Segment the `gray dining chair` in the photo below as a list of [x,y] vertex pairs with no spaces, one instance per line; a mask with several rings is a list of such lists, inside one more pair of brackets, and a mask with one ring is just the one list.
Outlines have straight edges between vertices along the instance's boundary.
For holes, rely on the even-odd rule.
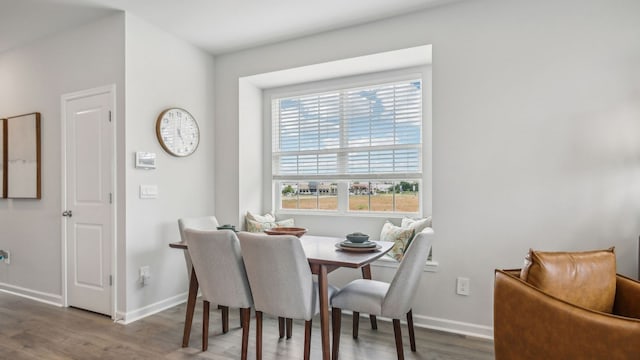
[[426,228],[415,236],[405,253],[394,277],[390,283],[373,280],[359,279],[352,281],[339,291],[331,300],[332,308],[333,341],[332,352],[332,359],[336,360],[338,358],[342,309],[353,311],[354,324],[352,337],[357,338],[357,318],[360,312],[381,316],[393,319],[393,323],[397,354],[399,360],[404,359],[400,322],[400,318],[406,314],[410,340],[411,350],[416,351],[415,339],[411,306],[413,302],[421,275],[433,241],[433,232],[432,228]]
[[[200,217],[194,217],[177,219],[182,242],[186,242],[185,229],[208,230],[217,230],[219,223],[215,216],[204,216]],[[228,308],[218,304],[218,308],[222,311],[222,329],[223,333],[228,332],[229,325],[228,318]],[[188,250],[184,250],[184,254],[187,271],[188,280],[190,282],[192,266],[192,261],[190,256]]]
[[[256,359],[260,360],[262,356],[262,325],[263,313],[267,313],[278,317],[292,319],[305,319],[304,359],[308,360],[310,355],[310,344],[312,319],[319,311],[318,285],[313,279],[309,264],[299,238],[289,235],[271,235],[243,232],[238,233],[246,269],[254,300],[254,305],[256,312]],[[329,300],[337,289],[329,285]]]
[[[183,242],[186,242],[185,229],[210,230],[216,230],[219,225],[218,219],[214,216],[204,216],[200,217],[196,217],[182,218],[178,219],[178,225],[182,243]],[[187,250],[184,250],[185,262],[186,262],[188,279],[190,281],[192,265],[191,259]]]
[[[185,229],[210,230],[217,230],[219,223],[215,216],[204,216],[200,217],[195,217],[178,219],[178,224],[182,242],[186,242],[184,231]],[[228,332],[229,325],[228,316],[228,308],[218,304],[218,308],[222,311],[222,327],[223,333]],[[189,254],[187,250],[184,250],[184,255],[187,268],[188,282],[191,278],[192,262]],[[285,318],[279,318],[279,326],[280,338],[284,337],[285,325]],[[287,319],[286,328],[287,334],[287,338],[291,338],[291,330],[292,324],[290,319]]]
[[241,359],[246,360],[247,356],[250,316],[250,310],[253,305],[253,300],[237,236],[233,231],[225,230],[205,230],[185,229],[186,240],[189,254],[192,260],[194,269],[198,277],[203,299],[203,315],[202,350],[206,352],[208,345],[209,308],[210,303],[222,305],[227,309],[231,307],[239,308],[241,312],[241,320],[243,332],[242,339],[242,348]]

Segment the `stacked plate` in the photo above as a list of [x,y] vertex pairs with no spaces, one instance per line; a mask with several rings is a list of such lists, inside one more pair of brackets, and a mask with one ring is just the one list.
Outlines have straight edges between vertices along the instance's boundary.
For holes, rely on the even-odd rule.
[[372,248],[376,246],[375,242],[369,241],[361,242],[359,243],[349,241],[351,240],[346,240],[339,243],[342,247],[359,248]]
[[344,240],[346,241],[339,242],[335,245],[337,248],[346,251],[361,252],[365,252],[374,251],[381,247],[375,243],[371,241],[367,241],[359,243],[355,243],[348,240]]

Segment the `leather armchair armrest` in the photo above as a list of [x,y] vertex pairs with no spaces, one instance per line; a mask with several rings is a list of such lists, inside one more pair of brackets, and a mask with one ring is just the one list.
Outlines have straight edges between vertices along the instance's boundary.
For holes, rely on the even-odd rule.
[[631,318],[640,319],[640,282],[634,280],[618,274],[616,284],[616,292],[613,310],[613,313],[617,315]]
[[497,360],[506,359],[581,359],[585,358],[602,359],[627,359],[636,358],[640,352],[640,320],[624,318],[617,316],[593,311],[578,307],[548,295],[516,277],[500,270],[496,270],[494,294],[494,337],[495,355]]

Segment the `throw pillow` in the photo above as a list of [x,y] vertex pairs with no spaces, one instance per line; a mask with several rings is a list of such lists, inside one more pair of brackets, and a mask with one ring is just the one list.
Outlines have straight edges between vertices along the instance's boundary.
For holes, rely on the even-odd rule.
[[[414,219],[406,217],[403,217],[401,223],[401,227],[413,229],[413,234],[414,234],[407,244],[407,248],[411,243],[414,237],[423,230],[428,227],[432,227],[432,218],[430,215],[429,217],[420,219]],[[431,249],[428,256],[428,260],[431,260],[432,254],[431,256]]]
[[414,233],[414,230],[410,228],[405,228],[396,226],[387,220],[383,226],[380,236],[380,241],[391,241],[395,243],[393,247],[387,254],[389,256],[398,261],[401,261],[405,251],[408,247],[410,241],[413,237]]
[[253,213],[247,210],[246,219],[259,222],[275,222],[276,220],[275,215],[274,217],[273,213],[269,212],[264,215],[258,215]]
[[614,301],[616,288],[616,260],[613,246],[611,249],[582,252],[542,252],[530,250],[525,266],[521,272],[521,278],[525,281],[550,295],[575,305],[597,311],[611,313]]
[[276,221],[272,221],[262,222],[251,220],[247,218],[246,221],[247,232],[262,232],[269,229],[276,227],[294,227],[295,225],[293,218]]
[[403,217],[401,223],[401,227],[405,228],[409,227],[413,229],[415,234],[416,234],[428,227],[432,227],[432,218],[430,215],[429,217],[420,219],[414,219],[406,217]]
[[295,227],[295,223],[293,218],[288,218],[290,219],[277,220],[276,223],[277,227]]

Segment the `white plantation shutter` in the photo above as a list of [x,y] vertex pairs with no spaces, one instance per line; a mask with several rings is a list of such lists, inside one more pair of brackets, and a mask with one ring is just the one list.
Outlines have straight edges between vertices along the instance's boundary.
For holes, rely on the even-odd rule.
[[360,87],[294,97],[272,99],[273,149],[273,180],[372,179],[420,179],[422,171],[422,85],[420,79]]

